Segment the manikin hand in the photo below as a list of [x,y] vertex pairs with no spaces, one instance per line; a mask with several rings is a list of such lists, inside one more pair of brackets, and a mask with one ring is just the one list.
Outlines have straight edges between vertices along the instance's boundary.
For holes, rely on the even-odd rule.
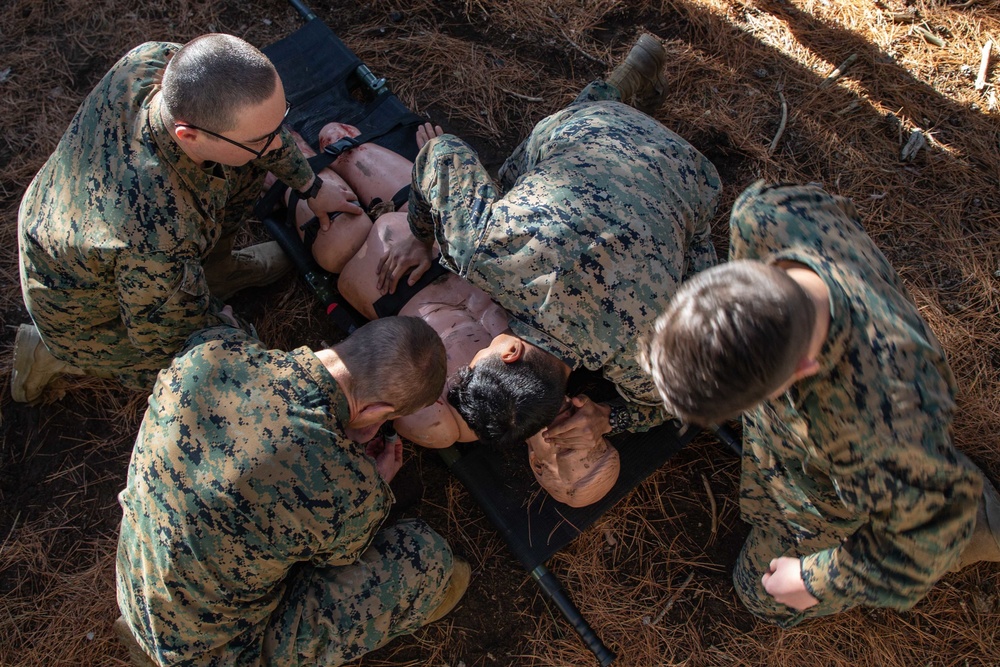
[[762,583],[765,589],[777,602],[801,611],[818,604],[819,600],[808,591],[802,578],[799,558],[787,557],[780,557],[770,561],[769,570],[762,577]]
[[379,473],[388,485],[402,466],[403,456],[403,446],[401,438],[397,435],[385,436],[380,434],[369,440],[366,446],[366,453],[376,461],[376,467]]
[[557,418],[550,426],[542,431],[542,436],[547,443],[565,449],[591,449],[603,442],[603,436],[611,431],[610,420],[610,407],[596,403],[583,394],[572,398],[571,402],[574,409],[570,415],[564,419]]
[[400,279],[412,268],[407,282],[411,286],[416,283],[425,272],[430,268],[433,257],[433,243],[424,244],[411,234],[405,234],[400,238],[395,238],[386,244],[388,249],[379,262],[377,269],[377,286],[382,294],[394,293]]
[[353,214],[360,214],[364,212],[358,202],[358,197],[346,184],[325,180],[316,197],[306,200],[308,207],[319,220],[322,231],[327,231],[331,224],[329,213],[336,212],[341,212]]

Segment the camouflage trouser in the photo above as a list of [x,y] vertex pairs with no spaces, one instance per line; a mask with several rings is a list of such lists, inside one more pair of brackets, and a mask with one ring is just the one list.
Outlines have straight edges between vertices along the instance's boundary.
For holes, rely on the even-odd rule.
[[[130,389],[150,391],[158,372],[169,365],[171,358],[148,355],[130,340],[117,304],[98,303],[83,290],[76,290],[70,294],[58,289],[36,289],[32,281],[32,288],[22,290],[26,307],[44,343],[53,356],[82,370],[84,374],[117,379]],[[220,240],[202,261],[208,263],[230,255],[236,235],[252,212],[266,172],[250,163],[246,168],[234,169],[230,180],[232,193],[225,209],[217,213],[216,220],[222,227]],[[179,288],[170,299],[204,299],[209,318],[190,331],[181,332],[180,342],[196,329],[230,323],[216,317],[224,304],[207,293],[197,297],[185,294]],[[52,271],[51,267],[35,267],[22,255],[21,259],[29,277],[39,270]],[[240,321],[241,328],[255,337],[256,333],[250,324]],[[192,270],[203,270],[195,265]],[[107,286],[100,288],[108,293]],[[111,297],[99,297],[110,301]]]
[[[501,188],[505,192],[511,189],[516,181],[524,172],[526,168],[526,147],[531,139],[530,135],[517,146],[498,171],[498,178]],[[618,89],[602,80],[596,80],[587,85],[578,95],[573,104],[588,102],[606,101],[621,102],[621,95]]]
[[453,565],[452,551],[446,541],[421,520],[412,518],[382,529],[357,563],[349,566],[324,568],[305,566],[294,572],[283,600],[272,616],[264,637],[261,664],[285,667],[313,665],[332,666],[341,665],[383,645],[393,638],[416,631],[443,600]]
[[764,589],[761,578],[768,571],[771,560],[783,556],[798,557],[839,546],[848,536],[818,517],[812,517],[805,514],[796,515],[793,523],[769,494],[768,485],[785,476],[774,457],[767,449],[756,444],[752,439],[744,438],[742,466],[740,507],[743,520],[751,524],[752,528],[734,568],[733,581],[738,596],[749,611],[760,619],[786,628],[794,626],[806,619],[831,615],[856,605],[851,600],[844,598],[825,600],[801,612],[777,602]]

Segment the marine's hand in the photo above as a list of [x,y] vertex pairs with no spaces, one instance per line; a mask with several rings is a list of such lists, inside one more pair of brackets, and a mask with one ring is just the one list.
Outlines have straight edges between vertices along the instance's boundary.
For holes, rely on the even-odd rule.
[[408,280],[409,286],[415,284],[426,271],[430,268],[433,256],[433,243],[425,244],[410,234],[406,234],[403,238],[394,239],[387,245],[387,249],[377,267],[377,287],[382,294],[394,293],[400,279],[412,268]]
[[403,455],[403,446],[401,438],[397,435],[385,436],[380,435],[373,438],[366,444],[366,453],[376,461],[376,468],[386,483],[390,482],[402,467]]
[[777,602],[801,611],[818,604],[819,600],[808,591],[802,578],[799,558],[787,557],[780,557],[770,561],[769,570],[762,577],[761,581],[767,593],[773,597]]
[[308,207],[319,220],[322,231],[327,231],[331,224],[329,213],[336,212],[343,212],[358,215],[364,212],[359,204],[357,195],[344,183],[331,180],[325,180],[316,197],[306,200]]
[[426,122],[417,128],[416,137],[416,142],[419,149],[423,147],[430,139],[444,134],[442,128],[429,122]]
[[604,435],[611,431],[610,420],[610,407],[603,404],[596,403],[583,394],[570,399],[574,409],[568,417],[562,419],[558,418],[541,433],[548,443],[561,448],[586,449],[595,447],[602,442]]
[[240,328],[240,326],[237,321],[233,310],[230,305],[225,305],[219,313],[219,317],[226,321],[228,321],[233,327]]

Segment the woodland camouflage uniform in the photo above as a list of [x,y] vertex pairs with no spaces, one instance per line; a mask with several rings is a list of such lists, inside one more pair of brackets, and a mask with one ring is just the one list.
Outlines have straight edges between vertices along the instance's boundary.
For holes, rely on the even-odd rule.
[[118,599],[122,614],[144,651],[162,665],[339,665],[419,627],[441,601],[452,570],[452,554],[445,540],[418,519],[381,528],[394,497],[362,446],[343,435],[349,413],[346,397],[319,359],[306,347],[289,352],[269,351],[237,329],[219,327],[194,334],[188,350],[159,375],[133,451],[126,487],[118,497],[124,513],[117,556]]
[[590,84],[570,107],[541,121],[500,169],[500,187],[493,181],[470,146],[448,134],[427,143],[416,159],[410,203],[410,227],[419,240],[437,239],[443,264],[489,294],[510,313],[513,333],[576,368],[601,369],[625,400],[612,402],[611,433],[648,429],[664,420],[661,402],[651,380],[636,362],[637,337],[646,331],[683,279],[716,263],[709,227],[721,188],[715,167],[684,140],[647,115],[619,102],[618,90],[602,81]]
[[[105,76],[84,101],[56,149],[28,187],[19,211],[19,241],[22,291],[27,308],[47,348],[57,358],[93,375],[117,375],[128,386],[147,389],[193,331],[224,322],[216,316],[223,304],[210,296],[202,265],[222,238],[230,240],[250,213],[268,170],[293,187],[305,188],[314,175],[286,129],[281,132],[283,147],[240,168],[213,164],[199,167],[176,145],[161,118],[160,82],[167,60],[181,45],[149,42],[130,51]],[[218,246],[228,254],[230,248],[224,243]]]
[[[955,393],[955,383],[939,342],[922,318],[895,271],[863,230],[853,203],[814,186],[767,187],[758,181],[739,197],[732,212],[730,259],[800,262],[819,275],[830,291],[831,322],[818,373],[795,383],[786,393],[744,414],[744,447],[741,486],[741,513],[753,528],[734,571],[735,588],[752,613],[788,628],[806,618],[831,614],[858,605],[907,609],[914,605],[956,563],[973,530],[983,479],[957,460],[950,433]],[[802,573],[807,589],[821,602],[802,613],[774,602],[760,582],[773,557],[800,556]]]

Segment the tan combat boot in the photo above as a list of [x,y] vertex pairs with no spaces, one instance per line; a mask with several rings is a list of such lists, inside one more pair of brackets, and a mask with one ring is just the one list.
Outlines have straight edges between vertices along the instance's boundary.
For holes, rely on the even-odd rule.
[[36,327],[32,324],[20,324],[16,335],[13,353],[13,372],[11,378],[11,393],[14,400],[23,403],[32,403],[40,397],[45,388],[55,376],[62,374],[73,375],[84,375],[83,371],[54,357],[49,351],[42,341]]
[[640,36],[623,63],[617,66],[607,77],[606,82],[620,90],[622,101],[648,114],[654,113],[666,99],[667,83],[663,70],[666,60],[666,53],[659,39],[650,34],[646,33]]
[[124,646],[128,649],[129,660],[134,667],[157,667],[156,665],[143,650],[138,643],[132,633],[128,625],[122,617],[117,618],[113,625],[114,632]]
[[953,571],[961,570],[967,566],[981,561],[996,562],[1000,561],[1000,495],[994,485],[984,472],[963,454],[959,452],[958,459],[966,466],[979,472],[983,479],[983,491],[978,505],[976,523],[972,537],[969,543],[963,551],[958,562]]
[[451,576],[445,596],[440,604],[424,621],[424,626],[439,620],[452,611],[467,591],[471,578],[471,567],[468,562],[463,559],[455,557]]
[[247,288],[268,285],[278,280],[292,269],[292,263],[276,241],[271,241],[248,247],[219,257],[209,256],[204,266],[205,275],[211,293],[224,301],[240,290]]

